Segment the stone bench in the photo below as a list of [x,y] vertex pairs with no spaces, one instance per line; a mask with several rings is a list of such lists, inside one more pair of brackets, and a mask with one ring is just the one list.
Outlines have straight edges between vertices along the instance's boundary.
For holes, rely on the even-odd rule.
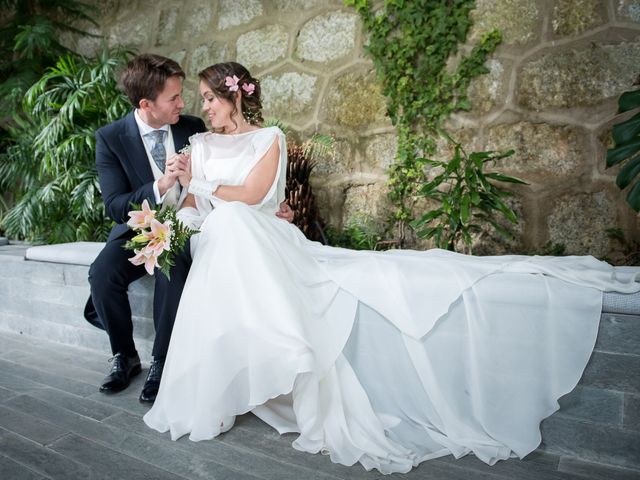
[[[542,422],[542,450],[594,462],[627,467],[640,474],[640,354],[640,294],[624,295],[606,293],[604,299],[600,328],[594,351],[578,386],[569,394],[560,399],[561,410]],[[78,243],[35,247],[4,245],[0,249],[0,329],[100,351],[108,358],[110,351],[107,335],[84,320],[83,311],[89,292],[87,277],[88,267],[102,247],[102,243],[78,242]],[[149,361],[154,332],[152,318],[153,277],[147,276],[130,285],[129,294],[134,320],[134,337],[143,361]]]
[[[38,246],[27,248],[25,256],[25,260],[65,264],[89,266],[104,246],[104,243],[98,242],[77,242],[61,244]],[[603,305],[602,309],[603,313],[616,313],[623,314],[640,315],[640,292],[632,294],[624,294],[613,292],[605,292],[603,295]],[[633,272],[635,271],[640,272],[640,267],[615,267],[621,271]]]

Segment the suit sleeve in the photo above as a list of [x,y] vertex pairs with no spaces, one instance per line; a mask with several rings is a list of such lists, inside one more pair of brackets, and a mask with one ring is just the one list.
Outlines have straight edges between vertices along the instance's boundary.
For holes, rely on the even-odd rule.
[[128,213],[132,208],[131,204],[141,204],[146,198],[151,204],[155,204],[153,188],[153,182],[148,182],[134,190],[119,158],[109,146],[101,131],[96,131],[96,165],[101,189],[107,215],[117,223],[125,223],[129,220]]

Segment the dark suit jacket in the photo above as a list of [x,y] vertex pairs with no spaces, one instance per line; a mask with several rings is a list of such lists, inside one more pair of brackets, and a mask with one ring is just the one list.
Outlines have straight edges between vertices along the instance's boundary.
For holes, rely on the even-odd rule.
[[[154,179],[150,164],[132,111],[125,117],[99,129],[96,133],[96,163],[100,185],[107,215],[116,222],[109,236],[109,240],[120,238],[128,232],[127,222],[132,203],[140,205],[145,198],[154,203],[153,185]],[[188,144],[188,138],[195,133],[207,131],[202,119],[191,116],[180,116],[179,121],[171,127],[176,152]]]
[[[154,177],[134,115],[133,111],[125,117],[99,129],[96,133],[96,163],[100,185],[107,215],[116,222],[109,235],[108,242],[122,237],[132,232],[126,224],[132,203],[140,205],[145,198],[155,204],[153,189]],[[180,116],[179,121],[171,127],[176,152],[187,145],[189,137],[193,134],[206,131],[204,123],[200,118],[189,116]],[[85,307],[84,316],[91,323],[99,328],[104,329],[90,297]]]

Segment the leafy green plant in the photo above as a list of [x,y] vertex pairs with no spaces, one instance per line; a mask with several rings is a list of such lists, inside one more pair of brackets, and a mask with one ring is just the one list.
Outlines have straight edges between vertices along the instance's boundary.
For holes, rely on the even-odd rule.
[[398,244],[402,247],[406,233],[406,226],[414,217],[414,208],[420,186],[428,180],[424,158],[433,155],[443,122],[452,112],[468,109],[467,89],[472,79],[488,71],[483,64],[501,41],[500,31],[493,31],[483,35],[467,55],[458,54],[459,45],[465,42],[471,23],[469,14],[476,4],[473,0],[422,0],[408,1],[388,0],[377,10],[373,7],[381,3],[368,0],[344,0],[346,6],[353,6],[360,15],[368,37],[368,43],[365,47],[373,60],[387,103],[388,114],[398,133],[398,151],[396,160],[389,170],[389,196],[395,207]]
[[329,245],[358,250],[377,250],[382,239],[382,236],[370,216],[363,212],[357,212],[347,223],[341,231],[332,226],[327,227],[326,232]]
[[37,242],[55,243],[82,240],[97,240],[106,238],[111,222],[106,218],[100,193],[95,165],[95,130],[123,116],[130,108],[128,100],[116,87],[116,71],[131,57],[131,52],[121,48],[105,49],[94,59],[65,55],[49,68],[39,81],[30,88],[25,99],[25,109],[32,112],[31,119],[21,125],[18,137],[23,135],[25,140],[8,148],[0,157],[0,195],[12,191],[18,201],[4,216],[2,225],[9,236]]
[[89,14],[94,7],[78,0],[0,0],[0,8],[5,14],[0,27],[0,107],[0,119],[8,118],[21,111],[21,103],[23,95],[30,86],[37,81],[47,67],[54,65],[57,57],[70,52],[60,41],[62,34],[90,35],[85,31],[77,28],[72,24],[82,21],[98,26]]
[[430,181],[423,184],[418,192],[419,196],[435,200],[439,203],[439,207],[423,215],[410,225],[417,230],[417,235],[422,238],[433,238],[437,247],[450,250],[454,250],[459,242],[463,242],[471,251],[472,233],[481,231],[483,226],[488,224],[504,237],[511,238],[512,234],[497,221],[496,216],[502,216],[512,223],[517,223],[516,213],[503,201],[514,194],[496,186],[493,182],[503,182],[515,184],[527,184],[518,178],[496,173],[485,172],[484,168],[488,165],[513,154],[513,150],[504,153],[492,152],[474,152],[467,155],[459,144],[455,144],[453,157],[447,161],[424,159],[420,160],[440,172]]
[[614,147],[608,150],[606,160],[607,168],[620,164],[622,167],[616,177],[616,184],[621,190],[630,187],[625,200],[636,212],[640,212],[640,89],[623,93],[618,100],[618,114],[638,110],[632,117],[615,125],[612,130],[612,136],[615,143]]

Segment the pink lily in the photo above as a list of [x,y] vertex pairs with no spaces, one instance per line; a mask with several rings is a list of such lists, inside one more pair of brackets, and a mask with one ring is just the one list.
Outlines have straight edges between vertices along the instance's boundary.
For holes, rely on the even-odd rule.
[[149,275],[154,275],[154,267],[159,267],[158,261],[158,257],[146,249],[140,250],[134,250],[135,256],[129,259],[130,262],[135,265],[140,265],[144,264],[145,269]]
[[253,94],[255,90],[255,85],[252,83],[243,83],[242,88],[246,93],[249,96]]
[[130,219],[127,223],[128,226],[133,229],[141,229],[148,228],[150,225],[152,220],[154,220],[156,211],[155,210],[151,210],[148,201],[145,199],[142,203],[142,210],[136,210],[128,212]]
[[162,223],[155,219],[152,219],[150,226],[150,231],[145,234],[149,241],[145,249],[153,253],[154,255],[159,256],[164,251],[169,251],[171,243],[171,224],[169,221]]
[[239,79],[237,76],[233,75],[233,77],[229,76],[228,75],[225,79],[225,85],[229,87],[229,91],[238,91],[239,88],[238,83]]

